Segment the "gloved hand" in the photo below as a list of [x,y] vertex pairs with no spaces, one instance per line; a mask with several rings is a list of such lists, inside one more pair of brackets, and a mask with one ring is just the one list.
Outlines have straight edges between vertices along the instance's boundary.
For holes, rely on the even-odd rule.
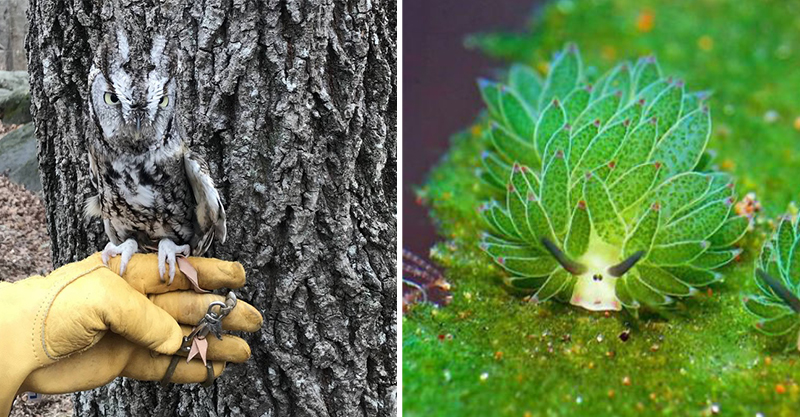
[[[63,266],[46,277],[33,277],[12,284],[0,283],[0,371],[0,415],[8,414],[14,395],[27,391],[49,394],[72,392],[102,386],[119,376],[143,380],[161,380],[173,356],[182,344],[182,339],[204,315],[212,301],[225,301],[221,295],[195,293],[183,273],[177,272],[175,281],[169,286],[159,280],[157,255],[134,254],[122,278],[118,274],[120,258],[113,258],[105,268],[98,252],[82,261]],[[205,258],[189,258],[197,273],[200,286],[205,289],[238,288],[245,284],[245,274],[241,264]],[[225,334],[221,341],[209,334],[207,356],[217,377],[223,370],[226,362],[244,363],[250,356],[250,348],[243,339]],[[223,329],[252,332],[259,330],[263,319],[253,306],[240,301],[223,321]],[[204,382],[208,372],[201,360],[181,360],[171,379],[177,383]]]

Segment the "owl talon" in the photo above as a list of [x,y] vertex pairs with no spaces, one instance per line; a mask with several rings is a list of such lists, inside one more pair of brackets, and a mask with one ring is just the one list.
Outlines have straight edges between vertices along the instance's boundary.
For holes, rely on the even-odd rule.
[[133,239],[129,239],[119,245],[116,245],[111,242],[109,242],[101,253],[101,258],[105,266],[108,266],[109,259],[121,255],[121,260],[119,274],[121,276],[123,275],[130,260],[135,253],[138,252],[138,243]]
[[[174,279],[176,268],[176,255],[189,256],[190,250],[189,245],[177,245],[169,239],[163,239],[159,242],[158,257],[159,276],[162,282],[167,282],[167,285],[171,285]],[[169,266],[169,280],[167,281],[165,277],[167,270],[167,263]]]

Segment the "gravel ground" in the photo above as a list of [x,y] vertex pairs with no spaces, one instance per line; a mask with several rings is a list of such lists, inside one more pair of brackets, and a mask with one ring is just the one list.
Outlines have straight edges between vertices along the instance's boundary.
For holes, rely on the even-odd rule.
[[[44,204],[37,195],[14,183],[0,172],[0,280],[13,282],[37,274],[43,275],[49,273],[52,269],[49,238],[47,233]],[[70,395],[44,396],[40,401],[29,401],[25,395],[18,397],[10,417],[67,417],[73,415]],[[0,141],[3,135],[17,127],[0,124]]]
[[16,129],[19,125],[9,124],[4,124],[0,121],[0,136],[4,135],[4,134],[9,132],[12,130]]

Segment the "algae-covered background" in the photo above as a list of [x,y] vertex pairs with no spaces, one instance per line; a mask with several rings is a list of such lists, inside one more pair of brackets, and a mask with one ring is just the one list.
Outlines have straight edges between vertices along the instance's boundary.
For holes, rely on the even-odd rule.
[[722,270],[726,279],[662,314],[642,314],[638,320],[625,313],[594,313],[557,303],[532,305],[501,285],[502,273],[477,246],[482,226],[475,209],[488,193],[474,176],[483,146],[479,143],[480,121],[452,137],[452,147],[417,192],[430,211],[442,239],[431,251],[431,257],[444,268],[447,279],[453,284],[453,303],[441,309],[417,305],[403,318],[403,406],[406,416],[667,415],[800,416],[800,353],[795,348],[796,335],[772,340],[753,330],[754,319],[742,308],[741,297],[756,290],[752,279],[753,260],[766,233],[772,232],[769,220],[785,212],[789,203],[800,198],[800,1],[715,0],[677,1],[596,0],[550,2],[533,18],[528,33],[475,35],[466,44],[505,61],[522,61],[545,73],[550,56],[569,40],[578,43],[585,64],[602,73],[619,61],[655,53],[664,72],[685,80],[689,90],[710,90],[713,131],[709,147],[717,152],[716,164],[736,177],[739,197],[754,191],[763,206],[760,224],[740,243],[745,251],[738,262]]

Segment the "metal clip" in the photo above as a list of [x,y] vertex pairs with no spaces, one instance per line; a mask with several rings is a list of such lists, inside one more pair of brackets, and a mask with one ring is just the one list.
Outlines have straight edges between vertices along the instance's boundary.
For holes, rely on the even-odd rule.
[[[197,324],[189,335],[184,336],[181,346],[173,357],[167,370],[161,381],[162,387],[166,387],[170,382],[170,380],[181,358],[178,354],[181,352],[188,353],[195,338],[199,337],[202,338],[206,337],[208,333],[213,333],[220,341],[222,338],[222,321],[236,306],[238,299],[234,292],[230,291],[227,295],[225,302],[217,301],[210,303],[205,315]],[[212,363],[210,360],[206,365],[208,375],[206,381],[201,385],[207,387],[211,385],[214,380]],[[218,311],[214,311],[214,307],[218,307]]]

